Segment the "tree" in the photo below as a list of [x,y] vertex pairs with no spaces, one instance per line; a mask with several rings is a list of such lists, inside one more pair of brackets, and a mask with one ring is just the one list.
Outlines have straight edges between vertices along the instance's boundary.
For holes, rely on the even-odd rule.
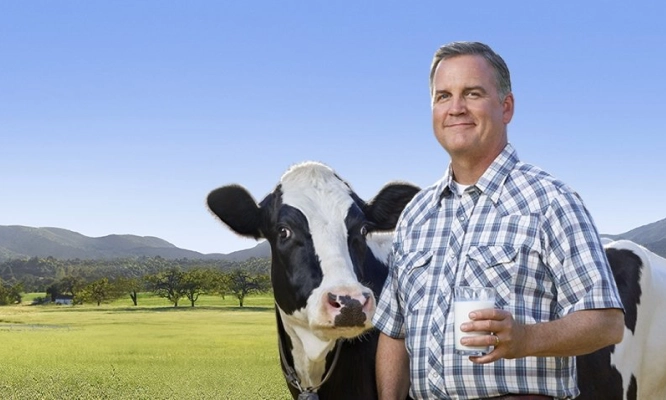
[[159,296],[167,299],[174,304],[176,308],[180,299],[185,296],[185,292],[182,286],[183,274],[177,267],[171,267],[166,271],[153,275],[147,276],[146,279],[148,289]]
[[228,280],[229,290],[239,301],[239,306],[243,307],[244,298],[249,294],[254,293],[261,293],[270,289],[270,281],[267,275],[252,274],[242,269],[236,269],[228,274]]
[[185,295],[191,303],[191,307],[194,307],[195,303],[198,299],[200,295],[208,292],[213,289],[213,285],[214,283],[212,271],[198,268],[186,272],[182,275],[181,286]]
[[247,271],[251,274],[256,275],[270,275],[271,265],[271,258],[260,258],[252,257],[239,263],[239,268]]
[[83,301],[82,294],[81,292],[86,285],[86,283],[84,279],[78,276],[71,275],[67,275],[58,282],[58,286],[61,294],[70,293],[72,297],[75,304],[81,304]]
[[216,271],[213,275],[212,281],[213,287],[214,292],[222,297],[223,301],[225,298],[225,296],[231,292],[230,288],[231,274]]
[[23,284],[20,282],[13,284],[9,289],[9,300],[16,304],[18,304],[22,303],[22,294],[24,291]]
[[116,280],[116,285],[119,291],[123,293],[128,293],[133,302],[134,306],[138,306],[138,294],[144,287],[142,281],[138,278],[131,278],[121,277]]
[[0,279],[0,305],[20,304],[22,300],[23,285],[20,282],[10,286],[10,285],[3,283],[2,279]]
[[55,302],[57,297],[61,294],[61,291],[59,286],[58,283],[54,282],[46,288],[46,295],[50,298],[53,303]]
[[84,299],[96,302],[98,306],[103,302],[105,302],[119,298],[121,295],[120,289],[106,278],[102,278],[91,283],[84,288],[81,295]]

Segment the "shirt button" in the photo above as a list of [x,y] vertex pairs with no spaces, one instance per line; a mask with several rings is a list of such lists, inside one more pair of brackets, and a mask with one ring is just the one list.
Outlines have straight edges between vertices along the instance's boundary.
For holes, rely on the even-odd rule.
[[460,215],[459,218],[460,221],[464,221],[465,220],[465,216],[464,215]]

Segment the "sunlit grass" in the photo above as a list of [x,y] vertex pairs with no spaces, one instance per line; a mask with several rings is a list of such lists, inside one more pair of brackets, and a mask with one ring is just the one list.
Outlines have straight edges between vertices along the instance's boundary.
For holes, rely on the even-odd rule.
[[174,309],[166,300],[142,295],[136,308],[129,298],[108,305],[58,306],[20,306],[0,307],[0,399],[289,399],[288,391],[279,366],[272,298],[268,296],[248,298],[242,310],[235,299],[205,296],[192,309],[187,302]]

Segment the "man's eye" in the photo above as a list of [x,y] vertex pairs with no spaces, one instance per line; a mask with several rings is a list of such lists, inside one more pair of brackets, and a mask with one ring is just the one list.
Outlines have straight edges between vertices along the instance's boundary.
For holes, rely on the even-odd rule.
[[480,93],[478,92],[469,92],[467,95],[467,97],[474,98],[478,98],[480,97]]

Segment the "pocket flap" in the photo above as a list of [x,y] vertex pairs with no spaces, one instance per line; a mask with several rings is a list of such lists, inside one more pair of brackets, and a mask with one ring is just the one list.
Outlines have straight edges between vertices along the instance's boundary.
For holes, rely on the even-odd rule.
[[481,246],[471,247],[467,255],[470,259],[474,260],[478,263],[487,267],[491,267],[500,264],[508,263],[514,260],[517,254],[517,251],[514,247],[506,245],[501,245],[497,246]]
[[433,252],[418,251],[412,252],[401,255],[396,261],[396,265],[401,267],[410,272],[415,269],[427,266],[430,262],[433,256]]

